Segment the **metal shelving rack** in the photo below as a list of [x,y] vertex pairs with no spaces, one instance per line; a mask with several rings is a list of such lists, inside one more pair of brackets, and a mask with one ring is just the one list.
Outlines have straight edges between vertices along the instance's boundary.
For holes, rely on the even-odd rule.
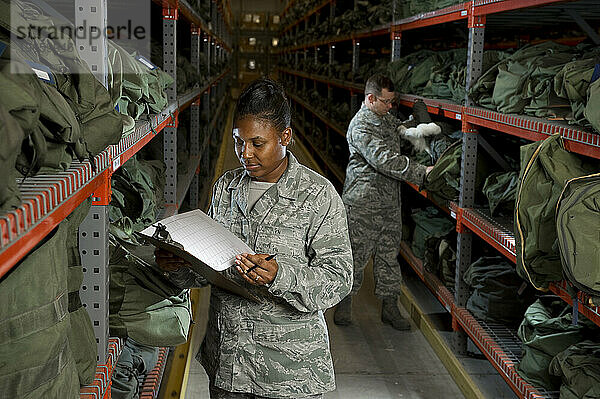
[[[191,137],[192,147],[191,152],[195,158],[194,175],[184,182],[191,187],[190,200],[198,202],[198,174],[200,161],[215,130],[216,116],[224,107],[217,108],[211,127],[207,126],[203,144],[199,144],[200,132],[199,111],[202,104],[206,113],[210,112],[209,95],[218,93],[225,100],[225,81],[231,70],[225,70],[212,77],[207,85],[178,97],[173,85],[169,95],[169,105],[160,113],[147,116],[145,120],[138,121],[133,132],[120,140],[118,144],[110,146],[92,160],[83,162],[74,161],[65,173],[37,176],[21,181],[22,203],[17,209],[0,216],[0,278],[8,272],[85,199],[92,197],[92,208],[79,229],[80,251],[84,268],[84,280],[80,294],[93,323],[98,345],[98,363],[95,380],[92,384],[81,389],[80,398],[110,398],[110,392],[112,371],[122,350],[124,340],[108,337],[108,207],[110,200],[111,175],[123,164],[159,133],[163,132],[165,137],[175,137],[165,145],[166,152],[176,147],[176,130],[178,113],[188,107],[192,107]],[[211,65],[223,61],[231,49],[222,12],[217,13],[216,1],[212,1],[216,24],[212,25],[203,21],[185,1],[158,2],[163,6],[164,28],[169,37],[164,39],[164,45],[176,54],[175,23],[181,13],[191,25],[192,42],[197,48],[192,53],[192,62],[198,69],[200,53],[204,52]],[[98,79],[106,86],[107,56],[105,36],[90,41],[76,41],[81,57],[88,63]],[[85,20],[99,27],[106,27],[106,0],[77,0],[75,4],[75,23]],[[180,205],[188,189],[176,184],[176,174],[168,176],[168,182],[177,186],[178,197],[167,197]],[[147,379],[162,376],[167,348],[161,348],[162,359]],[[176,65],[174,56],[165,56],[164,69],[175,77]],[[159,378],[149,391],[147,383],[144,392],[146,398],[150,390],[155,398],[160,384]],[[176,152],[165,161],[176,161]]]
[[[554,134],[561,134],[569,151],[600,159],[600,135],[572,125],[523,115],[507,115],[472,105],[467,97],[464,105],[402,93],[400,97],[400,104],[411,107],[418,100],[424,100],[430,113],[461,122],[464,135],[460,198],[459,203],[435,204],[455,218],[458,235],[457,274],[459,278],[471,261],[472,234],[476,235],[492,246],[514,263],[516,259],[514,234],[506,224],[473,207],[473,188],[478,142],[478,129],[482,127],[533,141],[542,140]],[[298,57],[301,52],[306,56],[308,49],[323,46],[329,46],[331,64],[335,44],[344,41],[353,41],[353,70],[356,71],[356,47],[360,38],[390,33],[392,61],[400,57],[402,32],[449,22],[465,20],[469,31],[467,69],[467,87],[480,76],[486,17],[492,14],[525,13],[529,19],[545,7],[552,8],[552,14],[562,18],[570,13],[558,7],[576,7],[579,3],[579,10],[594,9],[587,6],[588,1],[560,0],[475,0],[395,21],[386,26],[350,33],[344,36],[302,44],[294,44],[278,50],[287,62],[286,67],[279,67],[278,71],[296,88],[298,78],[346,89],[353,95],[363,91],[357,83],[327,77],[298,70]],[[524,381],[514,370],[520,356],[519,343],[513,332],[498,325],[492,325],[476,320],[466,309],[467,290],[461,278],[452,293],[436,277],[424,269],[420,260],[416,259],[407,244],[403,242],[401,254],[440,302],[452,316],[454,330],[458,332],[455,343],[458,350],[465,350],[466,342],[465,333],[470,337],[519,397],[528,398],[556,397],[556,393],[539,390]],[[578,293],[578,311],[600,327],[600,307],[594,306],[586,296]],[[564,281],[551,284],[549,289],[571,305],[573,301]],[[332,122],[308,105],[306,101],[292,94],[291,99],[333,129]],[[313,148],[324,163],[333,165],[330,158]],[[428,199],[426,191],[419,191],[415,185],[408,184]]]

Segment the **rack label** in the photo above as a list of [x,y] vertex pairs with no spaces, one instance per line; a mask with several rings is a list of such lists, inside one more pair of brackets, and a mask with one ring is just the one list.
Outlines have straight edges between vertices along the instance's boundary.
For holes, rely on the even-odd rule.
[[458,113],[455,114],[455,118],[456,120],[460,120],[462,119],[462,115]]
[[468,14],[467,10],[462,10],[460,14],[462,16],[466,16]]
[[453,211],[451,211],[450,214],[453,219],[456,219],[456,213]]
[[113,158],[112,167],[113,171],[118,169],[121,165],[121,163],[120,156],[117,156],[114,160]]

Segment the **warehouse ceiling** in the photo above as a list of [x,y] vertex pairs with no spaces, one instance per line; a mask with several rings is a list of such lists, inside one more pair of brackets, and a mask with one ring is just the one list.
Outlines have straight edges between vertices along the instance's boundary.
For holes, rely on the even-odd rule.
[[246,12],[250,11],[255,12],[268,12],[272,14],[280,14],[283,10],[287,3],[287,0],[230,0],[232,11],[234,15],[239,15],[240,12]]

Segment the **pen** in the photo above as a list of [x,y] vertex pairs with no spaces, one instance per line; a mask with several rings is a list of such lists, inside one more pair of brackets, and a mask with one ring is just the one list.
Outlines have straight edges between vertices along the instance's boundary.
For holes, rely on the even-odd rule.
[[[270,255],[265,258],[266,261],[269,261],[275,258],[276,254],[272,254],[274,255]],[[254,265],[245,272],[247,274],[253,270],[258,267],[258,265]]]

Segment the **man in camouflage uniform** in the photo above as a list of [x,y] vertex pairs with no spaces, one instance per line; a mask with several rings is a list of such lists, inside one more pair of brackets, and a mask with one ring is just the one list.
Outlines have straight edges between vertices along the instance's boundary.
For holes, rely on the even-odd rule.
[[365,88],[365,101],[350,123],[347,134],[350,155],[342,197],[347,213],[354,265],[354,281],[351,293],[336,308],[333,321],[339,325],[347,325],[351,323],[351,301],[362,285],[365,266],[372,255],[375,285],[375,295],[383,301],[381,320],[400,330],[410,329],[410,323],[402,317],[397,306],[397,298],[401,288],[402,279],[400,267],[397,260],[401,238],[401,199],[400,195],[401,181],[405,180],[421,185],[429,168],[412,161],[406,156],[401,155],[401,138],[397,131],[400,121],[389,113],[394,97],[393,83],[385,76],[377,74],[367,80]]

